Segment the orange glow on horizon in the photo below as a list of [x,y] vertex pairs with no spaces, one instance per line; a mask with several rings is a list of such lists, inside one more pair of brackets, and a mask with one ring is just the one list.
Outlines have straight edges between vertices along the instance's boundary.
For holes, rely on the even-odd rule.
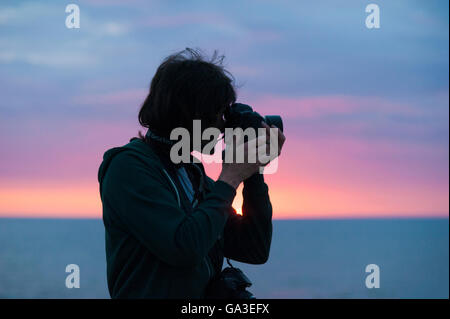
[[54,218],[63,217],[86,218],[96,218],[101,217],[101,203],[98,188],[91,185],[75,185],[71,186],[66,184],[64,185],[51,185],[37,186],[39,185],[26,186],[0,187],[0,217],[37,217]]
[[[283,187],[278,185],[269,190],[273,211],[273,219],[290,219],[355,218],[428,217],[448,217],[448,197],[433,192],[417,194],[412,191],[403,190],[389,196],[384,193],[356,190],[351,191],[319,188],[310,186],[306,187],[294,187],[287,184]],[[102,207],[97,183],[82,183],[70,185],[57,185],[53,184],[43,185],[15,185],[10,187],[0,186],[0,217],[60,218],[102,218]],[[242,183],[237,191],[233,206],[238,213],[242,214]],[[427,202],[423,202],[424,195],[428,198]]]

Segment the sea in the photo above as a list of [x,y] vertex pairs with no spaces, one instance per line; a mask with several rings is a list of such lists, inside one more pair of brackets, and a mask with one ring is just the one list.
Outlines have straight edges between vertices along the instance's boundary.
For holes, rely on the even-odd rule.
[[[449,298],[449,219],[370,219],[274,220],[272,242],[269,260],[263,265],[252,265],[231,261],[234,267],[242,269],[253,283],[249,289],[257,298],[320,299],[389,298]],[[104,227],[101,219],[22,219],[0,218],[0,298],[110,298],[107,288],[104,237]],[[79,266],[79,288],[66,286],[66,280],[73,272],[66,272],[66,267],[72,264]]]

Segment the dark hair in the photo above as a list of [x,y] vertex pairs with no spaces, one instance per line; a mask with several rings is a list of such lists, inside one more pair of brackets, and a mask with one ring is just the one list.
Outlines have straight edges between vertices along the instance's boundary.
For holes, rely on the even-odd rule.
[[[168,138],[172,130],[177,127],[186,128],[191,134],[193,119],[202,119],[202,129],[214,125],[221,111],[236,101],[236,93],[234,85],[234,78],[222,65],[224,57],[215,51],[208,61],[201,52],[190,48],[186,49],[166,57],[157,70],[151,82],[149,93],[139,112],[139,123],[144,127],[150,128],[156,134]],[[145,139],[140,130],[138,138]]]

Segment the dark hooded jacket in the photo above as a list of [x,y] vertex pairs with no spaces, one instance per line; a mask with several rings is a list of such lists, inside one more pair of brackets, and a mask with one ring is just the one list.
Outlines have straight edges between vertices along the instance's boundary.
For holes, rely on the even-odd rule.
[[190,204],[165,156],[161,156],[159,149],[137,138],[133,138],[127,145],[106,150],[98,172],[105,230],[105,238],[108,288],[111,298],[204,298],[206,288],[211,279],[221,271],[224,257],[251,264],[264,264],[268,259],[272,235],[272,208],[268,194],[268,188],[261,174],[255,174],[244,182],[242,215],[238,215],[231,205],[236,193],[233,187],[222,181],[215,181],[205,175],[203,165],[195,163],[186,165],[195,165],[200,168],[203,187],[198,205],[194,207]]

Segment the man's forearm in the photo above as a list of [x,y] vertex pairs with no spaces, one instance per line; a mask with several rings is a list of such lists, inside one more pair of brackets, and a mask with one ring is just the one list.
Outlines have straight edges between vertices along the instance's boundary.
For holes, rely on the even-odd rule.
[[267,261],[270,249],[272,234],[272,208],[268,194],[268,188],[260,174],[256,174],[244,181],[244,188],[243,195],[244,199],[243,208],[243,216],[236,215],[229,218],[225,230],[225,256],[243,262],[257,264],[261,264]]

